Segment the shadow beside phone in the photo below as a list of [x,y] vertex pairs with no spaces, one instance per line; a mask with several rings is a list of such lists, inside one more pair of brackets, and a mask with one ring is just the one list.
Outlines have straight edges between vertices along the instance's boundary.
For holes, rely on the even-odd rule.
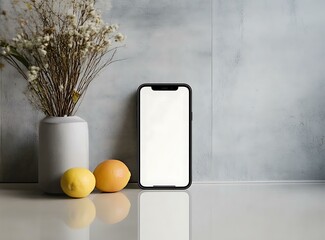
[[115,145],[111,157],[118,159],[124,162],[128,166],[131,173],[131,178],[130,182],[137,182],[138,170],[136,162],[137,152],[137,143],[136,120],[136,93],[132,93],[128,98],[124,106],[124,110],[121,115],[121,126],[117,135],[114,139]]

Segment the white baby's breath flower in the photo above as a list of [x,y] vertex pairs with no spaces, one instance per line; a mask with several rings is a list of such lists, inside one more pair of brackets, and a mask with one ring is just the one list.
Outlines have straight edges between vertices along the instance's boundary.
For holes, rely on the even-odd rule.
[[119,25],[117,24],[113,24],[111,25],[115,32],[116,31],[119,29]]
[[98,15],[95,19],[96,24],[100,25],[101,23],[102,25],[103,21],[101,17],[99,16]]
[[37,76],[29,74],[28,75],[28,81],[29,83],[33,83],[37,78]]
[[45,57],[47,53],[47,51],[42,48],[39,48],[38,51],[41,56]]
[[15,42],[20,42],[18,41],[22,40],[22,36],[19,34],[17,34],[16,37],[15,36],[12,40]]
[[65,87],[61,84],[60,86],[59,84],[59,91],[62,92],[63,92],[64,88]]
[[37,71],[37,72],[41,69],[39,67],[35,66],[31,66],[30,69],[32,71]]
[[86,47],[84,48],[89,50],[90,46],[91,48],[92,43],[90,42],[86,42],[84,47]]
[[7,51],[6,53],[5,49],[1,49],[1,55],[5,56],[6,54],[7,56]]
[[30,72],[28,74],[28,81],[31,82],[32,82],[37,79],[38,75],[36,74],[34,74]]
[[83,36],[83,37],[86,41],[89,40],[90,36],[90,33],[89,32],[85,32]]
[[106,26],[106,30],[108,33],[112,33],[117,31],[119,28],[119,26],[117,24],[114,24]]
[[50,36],[49,35],[45,35],[43,39],[46,43],[47,42],[50,41]]
[[121,42],[125,40],[125,36],[121,33],[119,33],[115,35],[115,41],[117,42]]
[[78,26],[77,25],[76,16],[75,14],[69,14],[71,15],[67,15],[67,17],[69,24],[73,26],[74,27]]
[[35,81],[38,77],[40,69],[39,67],[35,66],[31,66],[29,69],[27,76],[28,76],[28,81],[31,82]]

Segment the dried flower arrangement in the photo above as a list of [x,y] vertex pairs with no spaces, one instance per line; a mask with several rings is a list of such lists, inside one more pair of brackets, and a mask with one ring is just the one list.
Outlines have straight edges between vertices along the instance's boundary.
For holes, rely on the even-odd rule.
[[[15,37],[8,39],[0,35],[0,59],[13,66],[27,81],[28,86],[27,93],[31,102],[47,116],[67,116],[74,115],[89,85],[103,68],[116,61],[114,57],[117,50],[125,39],[124,35],[118,32],[118,24],[106,24],[103,20],[100,13],[95,7],[95,0],[12,0],[12,8],[15,16],[2,10],[1,15],[1,20],[13,19],[17,25]],[[4,64],[0,62],[1,68]]]

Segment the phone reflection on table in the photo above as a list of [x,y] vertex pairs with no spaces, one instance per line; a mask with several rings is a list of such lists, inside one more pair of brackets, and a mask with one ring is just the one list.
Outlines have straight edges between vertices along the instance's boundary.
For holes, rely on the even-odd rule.
[[139,240],[162,240],[169,239],[186,240],[190,240],[190,195],[185,191],[141,191],[139,199]]

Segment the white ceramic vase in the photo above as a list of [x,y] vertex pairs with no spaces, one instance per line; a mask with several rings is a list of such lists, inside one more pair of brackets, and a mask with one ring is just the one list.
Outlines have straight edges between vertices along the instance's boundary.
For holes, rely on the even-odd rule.
[[79,117],[75,116],[71,116],[67,117],[46,117],[40,122],[39,129],[39,185],[42,190],[47,193],[62,193],[60,185],[60,179],[63,173],[70,168],[75,167],[80,167],[89,168],[89,146],[88,125],[86,121]]

